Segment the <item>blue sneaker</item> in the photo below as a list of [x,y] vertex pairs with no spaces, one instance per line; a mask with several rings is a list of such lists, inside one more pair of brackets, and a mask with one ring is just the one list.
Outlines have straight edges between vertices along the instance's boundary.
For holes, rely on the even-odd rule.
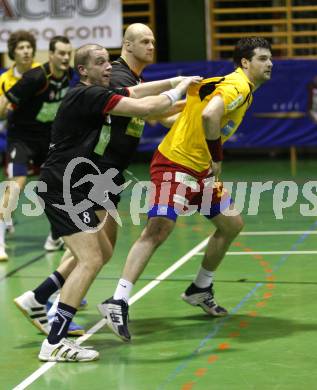
[[88,304],[88,302],[86,298],[83,298],[78,308],[78,310],[85,310],[87,308]]
[[83,327],[77,324],[73,321],[72,321],[69,326],[67,335],[70,336],[76,337],[81,336],[85,334],[85,331]]

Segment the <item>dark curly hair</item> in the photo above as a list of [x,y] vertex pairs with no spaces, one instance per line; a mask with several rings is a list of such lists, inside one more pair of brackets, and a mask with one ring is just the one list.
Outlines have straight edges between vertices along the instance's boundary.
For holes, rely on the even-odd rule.
[[233,60],[236,66],[241,66],[241,60],[242,58],[246,58],[247,60],[251,60],[254,55],[254,50],[257,48],[262,48],[267,49],[271,51],[271,46],[269,42],[265,39],[261,37],[247,37],[245,38],[241,38],[237,43],[234,50],[233,55]]
[[36,41],[34,36],[29,32],[25,30],[18,30],[10,34],[7,44],[8,48],[8,54],[10,59],[14,61],[14,52],[17,46],[21,41],[28,41],[33,49],[33,57],[35,56],[36,48]]

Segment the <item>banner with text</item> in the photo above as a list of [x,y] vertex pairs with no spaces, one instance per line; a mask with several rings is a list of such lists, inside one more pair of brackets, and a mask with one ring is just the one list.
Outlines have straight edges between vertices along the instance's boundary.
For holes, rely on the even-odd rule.
[[108,48],[120,47],[122,42],[122,9],[121,0],[0,0],[0,52],[7,52],[7,41],[11,32],[21,29],[27,30],[34,34],[37,40],[37,48],[41,50],[48,50],[48,43],[51,38],[56,35],[64,35],[68,37],[75,48],[88,43],[96,43],[104,46]]

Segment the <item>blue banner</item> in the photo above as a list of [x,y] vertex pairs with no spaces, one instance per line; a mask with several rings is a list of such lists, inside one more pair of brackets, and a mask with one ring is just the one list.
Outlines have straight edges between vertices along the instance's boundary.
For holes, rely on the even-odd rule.
[[[311,118],[308,113],[312,98],[312,90],[311,85],[317,74],[317,60],[275,60],[271,80],[262,85],[254,94],[254,100],[238,130],[231,139],[226,142],[225,148],[278,147],[303,146],[317,146],[317,125]],[[211,62],[200,62],[160,64],[151,65],[145,70],[144,75],[146,81],[172,77],[179,75],[200,75],[204,77],[210,77],[227,74],[233,71],[233,63],[228,61],[215,61]],[[152,127],[147,124],[139,147],[139,151],[151,151],[155,149],[168,130],[160,125]]]

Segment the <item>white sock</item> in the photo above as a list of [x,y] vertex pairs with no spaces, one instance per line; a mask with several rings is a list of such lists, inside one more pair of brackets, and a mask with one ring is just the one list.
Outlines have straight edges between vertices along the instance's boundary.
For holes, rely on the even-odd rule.
[[6,224],[2,219],[0,222],[0,246],[4,247],[5,245],[5,238],[6,228]]
[[194,281],[194,283],[197,287],[201,288],[205,288],[210,286],[213,282],[214,277],[214,273],[213,271],[209,271],[205,269],[201,266],[198,272]]
[[133,286],[133,283],[121,278],[119,281],[113,297],[116,300],[122,299],[126,301],[128,303]]

